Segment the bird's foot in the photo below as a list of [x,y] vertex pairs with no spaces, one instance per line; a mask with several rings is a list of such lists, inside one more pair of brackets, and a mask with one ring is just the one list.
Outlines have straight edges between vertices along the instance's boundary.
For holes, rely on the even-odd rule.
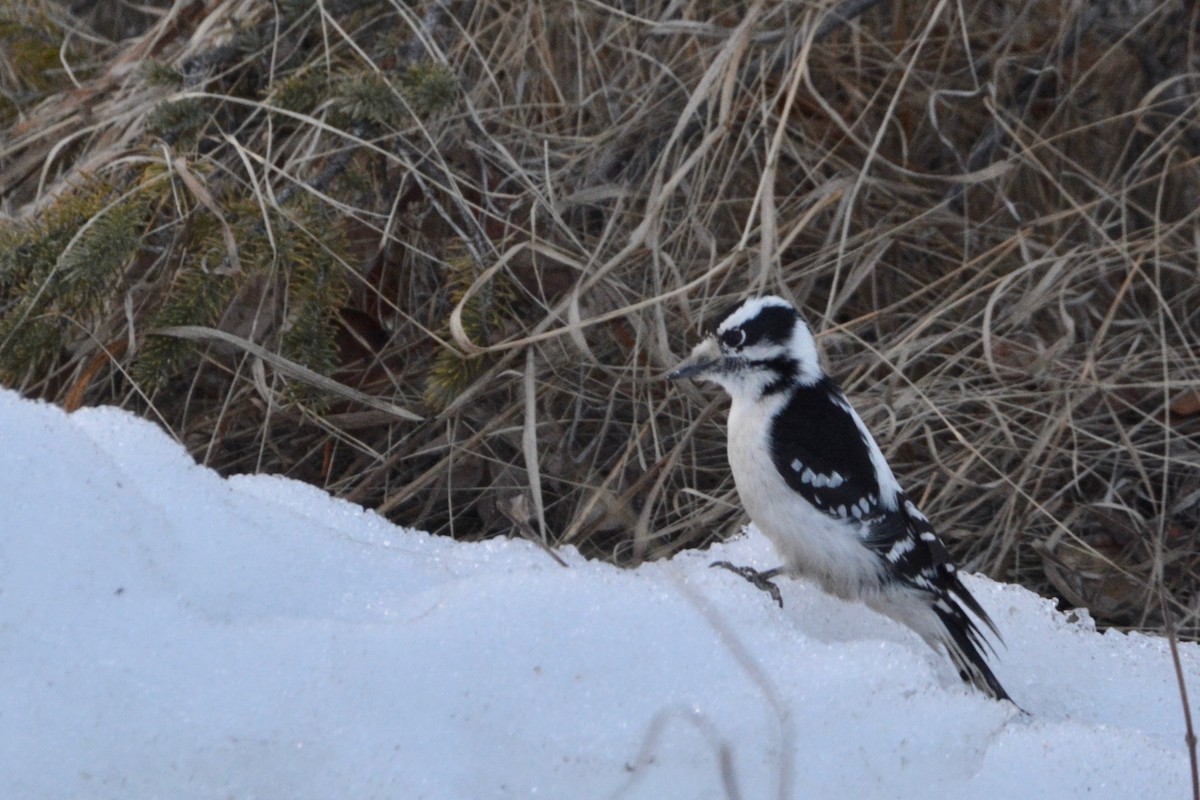
[[709,567],[721,567],[739,575],[759,589],[769,594],[779,607],[783,609],[783,600],[778,586],[773,583],[772,579],[783,573],[784,567],[779,567],[765,571],[760,571],[748,566],[736,566],[726,561],[715,561]]

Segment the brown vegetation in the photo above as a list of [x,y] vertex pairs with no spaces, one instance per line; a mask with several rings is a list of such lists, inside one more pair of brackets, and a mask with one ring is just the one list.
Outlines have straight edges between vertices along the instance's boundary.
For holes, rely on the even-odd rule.
[[714,311],[748,292],[778,292],[798,301],[821,336],[831,366],[875,431],[898,474],[965,565],[1089,608],[1106,625],[1159,627],[1161,587],[1183,634],[1200,635],[1200,269],[1198,10],[1182,0],[1084,4],[1044,0],[729,2],[430,0],[202,0],[124,4],[0,1],[0,5],[0,199],[0,375],[7,386],[68,405],[113,403],[160,421],[200,460],[225,473],[270,471],[305,479],[408,524],[468,539],[515,532],[628,564],[730,535],[740,517],[724,461],[722,400],[660,381]]

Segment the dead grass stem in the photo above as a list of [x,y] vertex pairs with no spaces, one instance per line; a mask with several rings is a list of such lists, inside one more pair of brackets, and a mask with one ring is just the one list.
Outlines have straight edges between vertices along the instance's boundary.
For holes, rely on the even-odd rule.
[[[1160,590],[1182,636],[1200,636],[1200,271],[1198,11],[1176,0],[1075,4],[1041,0],[764,3],[440,0],[412,5],[385,0],[209,0],[203,3],[148,2],[107,26],[83,3],[70,24],[88,34],[88,65],[70,63],[73,82],[28,100],[0,138],[0,195],[11,256],[0,262],[0,322],[11,318],[0,353],[9,386],[63,403],[116,404],[157,419],[202,460],[224,473],[268,471],[299,477],[409,524],[468,539],[513,532],[628,564],[729,536],[741,518],[725,464],[721,402],[659,380],[716,312],[749,292],[777,292],[797,300],[820,335],[832,373],[843,381],[900,475],[965,565],[1086,607],[1105,625],[1156,629],[1165,623]],[[103,233],[98,221],[56,240],[50,234],[68,199],[93,190],[112,208],[136,199],[139,246],[100,299],[76,298],[79,254]]]

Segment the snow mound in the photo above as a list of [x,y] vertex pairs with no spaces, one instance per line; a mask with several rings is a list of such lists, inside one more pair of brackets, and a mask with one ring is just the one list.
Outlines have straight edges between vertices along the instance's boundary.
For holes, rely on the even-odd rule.
[[[735,575],[708,567],[714,559],[773,567],[770,546],[754,531],[721,547],[626,571],[564,551],[565,569],[532,544],[516,540],[465,544],[402,528],[306,485],[267,476],[222,479],[196,464],[156,426],[110,408],[73,413],[0,392],[0,495],[7,510],[0,534],[0,776],[5,798],[591,798],[1184,797],[1190,788],[1179,695],[1167,642],[1143,635],[1097,634],[1084,614],[1071,620],[1021,588],[965,577],[1006,636],[996,674],[1028,714],[967,689],[946,663],[906,630],[858,605],[842,603],[801,582],[783,582],[785,611]],[[1182,646],[1187,679],[1200,688],[1200,648]]]

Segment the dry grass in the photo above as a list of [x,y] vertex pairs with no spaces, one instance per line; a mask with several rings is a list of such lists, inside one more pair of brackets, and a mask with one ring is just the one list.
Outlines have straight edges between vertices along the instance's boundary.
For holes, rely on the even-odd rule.
[[[0,194],[11,218],[43,217],[83,186],[103,182],[105,210],[139,196],[142,246],[88,318],[44,308],[35,313],[69,331],[56,350],[9,379],[20,391],[69,404],[116,403],[161,421],[200,459],[223,472],[268,471],[297,476],[405,522],[467,539],[514,532],[628,564],[727,536],[741,517],[725,465],[721,401],[659,380],[717,309],[750,292],[777,292],[798,300],[823,340],[829,363],[875,431],[898,473],[965,565],[1087,607],[1105,624],[1153,629],[1163,624],[1157,594],[1164,587],[1183,635],[1200,636],[1197,539],[1200,534],[1200,235],[1197,10],[1178,0],[1106,6],[1031,0],[863,2],[810,2],[467,2],[199,0],[141,5],[126,17],[53,15],[93,59],[58,77],[66,87],[20,109],[0,143]],[[328,257],[339,266],[338,346],[327,363],[294,355],[283,341],[296,324],[294,264]],[[231,281],[209,324],[157,325],[169,288],[197,265]],[[159,386],[142,379],[138,359],[152,341],[200,342],[185,370]],[[62,277],[61,257],[53,274],[0,296],[3,311]],[[219,244],[197,253],[198,229]]]

